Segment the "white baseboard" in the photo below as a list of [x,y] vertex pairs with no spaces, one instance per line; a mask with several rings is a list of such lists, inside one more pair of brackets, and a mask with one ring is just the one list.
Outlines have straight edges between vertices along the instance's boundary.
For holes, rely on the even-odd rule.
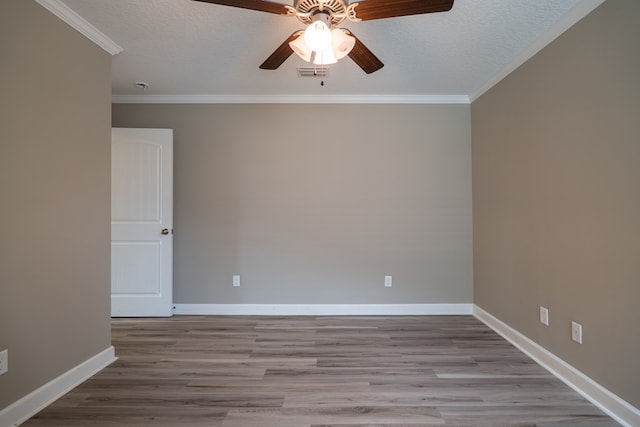
[[484,323],[573,389],[621,424],[629,427],[640,426],[640,410],[605,388],[583,373],[522,334],[479,307],[474,305],[473,311],[474,316]]
[[290,316],[311,315],[315,316],[330,315],[348,316],[353,315],[469,315],[473,313],[473,304],[467,304],[174,304],[174,314],[181,315],[263,315]]
[[109,346],[108,348],[66,372],[32,392],[0,411],[0,426],[15,427],[26,421],[50,404],[116,360],[114,346]]

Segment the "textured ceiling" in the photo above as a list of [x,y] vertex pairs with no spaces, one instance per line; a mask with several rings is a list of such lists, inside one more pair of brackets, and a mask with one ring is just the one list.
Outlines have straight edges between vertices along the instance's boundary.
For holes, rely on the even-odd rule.
[[113,93],[117,95],[142,95],[134,83],[141,80],[149,84],[143,95],[222,95],[259,96],[340,95],[363,96],[381,95],[414,96],[458,95],[474,97],[527,53],[549,41],[550,34],[564,30],[596,5],[598,0],[456,0],[451,12],[368,21],[356,23],[345,21],[340,27],[348,28],[384,62],[384,68],[368,76],[347,57],[331,67],[322,87],[318,78],[298,78],[295,68],[310,65],[293,55],[276,71],[259,70],[258,65],[294,31],[304,27],[297,19],[249,10],[185,0],[62,0],[65,4],[125,50],[113,57]]

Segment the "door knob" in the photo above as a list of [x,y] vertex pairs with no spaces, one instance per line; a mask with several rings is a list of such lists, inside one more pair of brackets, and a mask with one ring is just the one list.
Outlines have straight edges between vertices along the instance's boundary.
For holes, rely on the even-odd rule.
[[165,228],[163,230],[162,228],[161,234],[164,235],[168,235],[169,233],[169,229]]

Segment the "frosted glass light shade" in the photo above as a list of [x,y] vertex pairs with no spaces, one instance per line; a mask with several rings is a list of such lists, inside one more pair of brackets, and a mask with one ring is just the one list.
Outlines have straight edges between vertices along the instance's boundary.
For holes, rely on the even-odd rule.
[[300,34],[296,39],[289,43],[289,45],[294,52],[302,59],[307,62],[311,61],[312,50],[309,48],[304,39],[303,34]]
[[337,60],[344,58],[345,56],[349,54],[355,45],[356,39],[352,36],[348,34],[342,29],[335,29],[331,31],[332,39],[332,43],[331,43],[334,55]]
[[332,38],[332,33],[328,26],[322,20],[317,20],[308,25],[304,32],[304,39],[308,47],[312,50],[318,52],[323,51],[331,46]]
[[331,47],[330,47],[320,52],[316,52],[313,61],[314,65],[327,65],[337,63],[337,60]]

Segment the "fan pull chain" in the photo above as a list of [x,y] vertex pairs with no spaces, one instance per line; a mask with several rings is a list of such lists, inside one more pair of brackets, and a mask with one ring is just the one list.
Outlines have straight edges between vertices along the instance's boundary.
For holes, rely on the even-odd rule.
[[[314,63],[314,76],[317,76],[318,74],[317,64]],[[322,88],[324,85],[324,80],[321,80],[320,85]]]

